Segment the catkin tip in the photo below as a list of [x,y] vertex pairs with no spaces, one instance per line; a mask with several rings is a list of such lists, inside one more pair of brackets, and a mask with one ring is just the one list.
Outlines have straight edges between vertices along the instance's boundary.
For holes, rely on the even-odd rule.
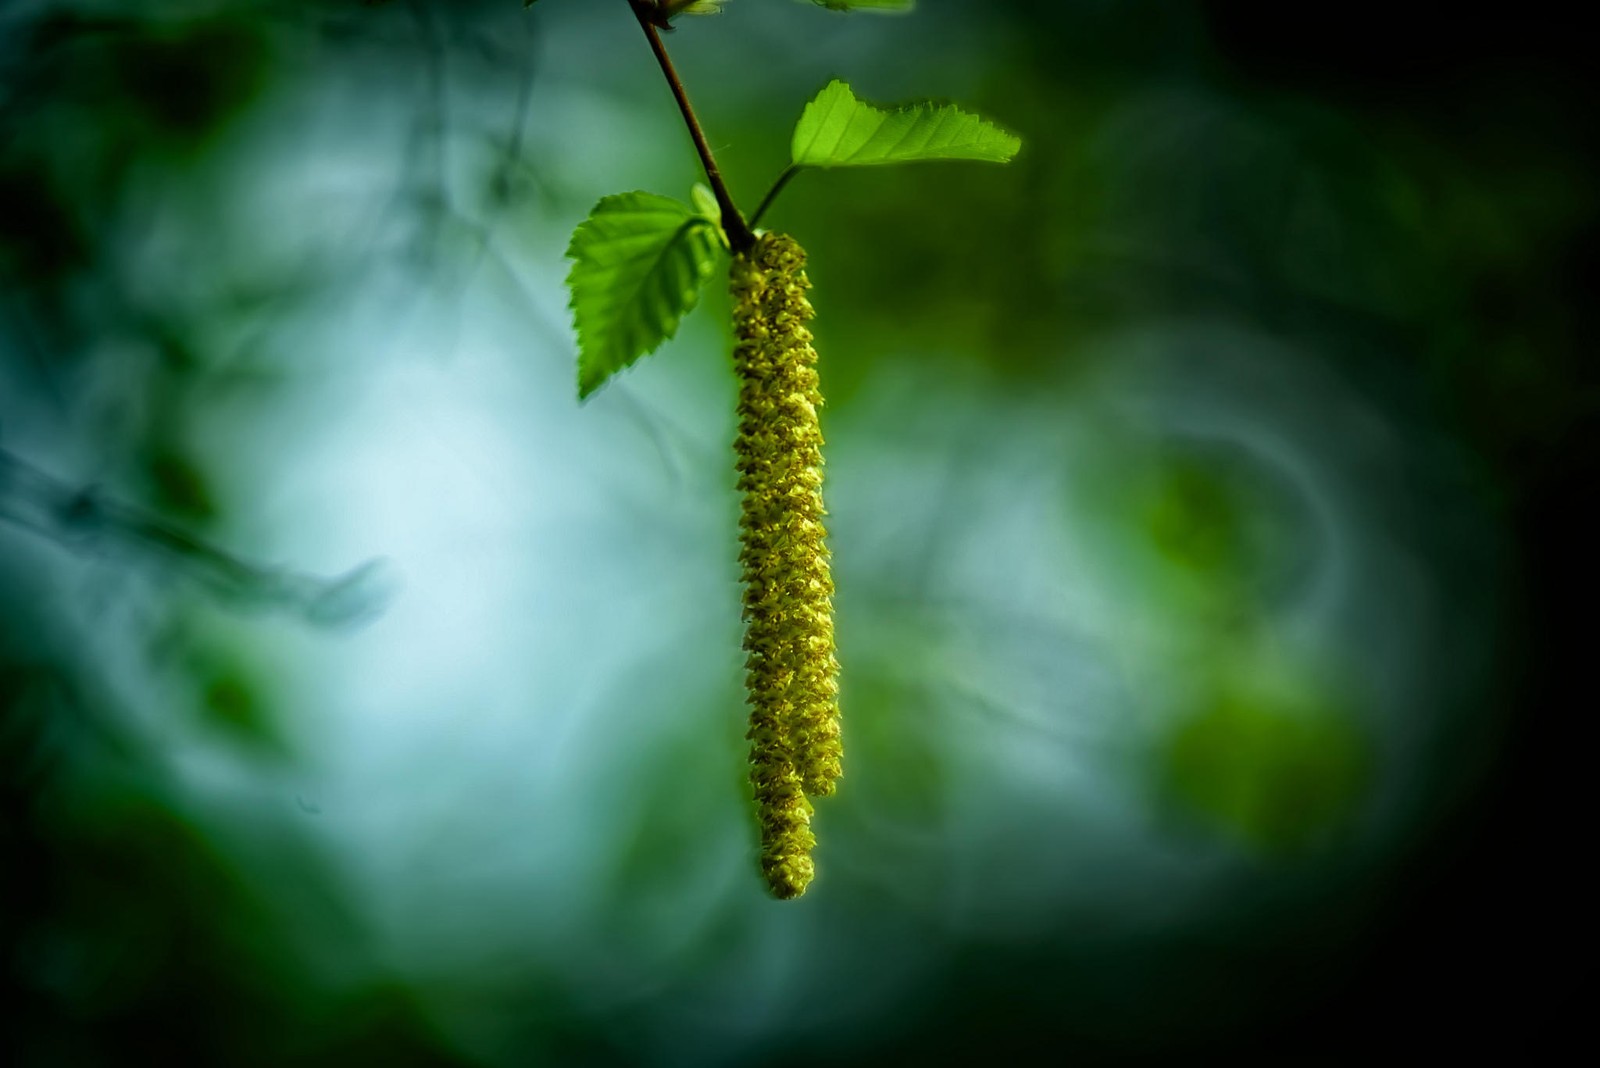
[[763,873],[772,896],[780,900],[791,900],[803,895],[814,877],[815,871],[814,863],[810,855],[798,855],[771,862],[763,861]]

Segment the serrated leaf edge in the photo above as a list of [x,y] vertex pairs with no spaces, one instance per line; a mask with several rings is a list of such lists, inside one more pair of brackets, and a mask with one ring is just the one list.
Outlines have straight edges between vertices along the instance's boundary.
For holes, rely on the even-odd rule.
[[[655,351],[666,341],[674,337],[681,322],[698,304],[701,290],[712,272],[704,270],[697,286],[691,287],[681,310],[674,321],[663,326],[662,337],[653,344],[627,358],[620,366],[606,372],[591,385],[585,385],[583,378],[583,357],[588,333],[578,323],[577,295],[574,285],[574,276],[583,262],[576,250],[579,234],[593,219],[607,201],[628,196],[647,196],[669,202],[683,209],[687,214],[668,241],[662,245],[652,269],[663,262],[681,240],[698,227],[704,226],[715,233],[718,229],[711,221],[676,199],[641,190],[604,196],[574,229],[564,256],[573,261],[565,280],[569,295],[567,306],[572,313],[574,331],[579,343],[578,388],[580,401],[588,399],[615,375]],[[642,288],[629,299],[635,299],[643,292]],[[713,250],[718,242],[712,240],[708,245]],[[650,278],[648,270],[643,277]]]
[[[834,78],[806,104],[796,125],[796,137],[791,137],[791,162],[793,166],[821,169],[854,166],[883,166],[917,162],[1009,162],[1021,148],[1021,138],[992,120],[954,104],[931,101],[920,101],[898,106],[882,106],[860,99],[846,80]],[[958,116],[976,120],[980,129],[986,128],[1013,142],[1004,159],[996,160],[981,157],[930,157],[926,159],[887,159],[864,163],[839,162],[830,164],[803,162],[799,158],[815,148],[822,128],[840,105],[850,107],[859,105],[864,110],[859,114],[874,114],[882,116],[909,115],[947,111],[953,117]],[[802,148],[797,139],[800,124],[804,123],[807,113],[826,98],[827,110],[816,124],[818,128]],[[909,126],[902,138],[911,132]]]

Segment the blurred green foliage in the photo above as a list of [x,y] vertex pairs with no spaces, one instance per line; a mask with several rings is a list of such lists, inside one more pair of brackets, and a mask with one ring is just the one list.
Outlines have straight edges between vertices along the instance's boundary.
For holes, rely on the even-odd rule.
[[1330,835],[1347,828],[1370,789],[1372,754],[1348,712],[1311,693],[1238,692],[1238,687],[1222,686],[1198,712],[1172,732],[1165,756],[1165,783],[1172,796],[1199,816],[1270,854],[1297,853],[1315,845],[1327,848]]
[[[800,4],[730,4],[722,18],[685,20],[669,41],[744,207],[779,173],[801,104],[837,75],[871,99],[954,98],[1026,137],[1016,163],[800,176],[766,222],[804,241],[815,286],[844,665],[847,768],[818,859],[827,874],[797,911],[760,898],[742,768],[729,374],[719,292],[676,338],[575,412],[561,249],[597,197],[621,188],[685,189],[697,174],[671,102],[622,4],[460,3],[44,3],[0,7],[0,943],[6,951],[6,1054],[19,1063],[970,1063],[974,1060],[1366,1059],[1410,1031],[1435,1053],[1497,1021],[1535,1037],[1501,982],[1484,916],[1551,923],[1507,887],[1543,884],[1527,851],[1560,806],[1478,832],[1449,823],[1534,733],[1567,739],[1524,697],[1566,632],[1533,615],[1541,583],[1576,585],[1536,540],[1576,510],[1595,402],[1585,270],[1594,264],[1593,88],[1567,45],[1529,23],[1305,17],[1209,2],[923,4],[912,19],[831,18]],[[383,569],[352,566],[377,554],[399,558],[408,586],[390,614],[363,632]],[[1460,840],[1484,843],[1463,869],[1437,858]]]
[[244,17],[129,26],[131,32],[108,35],[106,55],[95,60],[111,77],[110,96],[123,101],[142,128],[134,130],[155,147],[190,150],[217,132],[252,100],[265,84],[269,69],[268,46],[260,25]]

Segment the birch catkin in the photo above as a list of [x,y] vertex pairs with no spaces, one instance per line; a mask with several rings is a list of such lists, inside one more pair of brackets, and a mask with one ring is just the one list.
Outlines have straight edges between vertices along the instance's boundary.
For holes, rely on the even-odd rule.
[[764,234],[747,253],[734,257],[731,279],[736,341],[734,357],[740,384],[736,454],[742,503],[741,542],[747,681],[750,709],[751,771],[761,835],[761,866],[774,895],[786,899],[802,894],[814,873],[808,794],[830,794],[841,771],[841,743],[832,611],[833,588],[823,521],[821,435],[816,411],[822,404],[808,322],[814,313],[805,293],[804,250],[787,235]]

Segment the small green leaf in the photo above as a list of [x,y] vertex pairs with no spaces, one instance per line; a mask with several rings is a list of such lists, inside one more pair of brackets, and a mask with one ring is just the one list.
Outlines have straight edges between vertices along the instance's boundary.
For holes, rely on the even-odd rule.
[[699,15],[720,14],[728,0],[668,0],[663,6],[663,12],[668,19],[673,18],[680,14]]
[[724,248],[731,246],[722,225],[721,208],[712,190],[703,183],[695,183],[691,190],[691,197],[698,216],[710,224],[714,233]]
[[968,160],[1008,162],[1020,148],[1020,139],[978,116],[951,105],[920,104],[887,111],[858,100],[845,82],[834,80],[807,104],[795,129],[791,145],[792,159],[795,166],[830,167],[879,165],[928,160]]
[[696,182],[691,189],[691,199],[698,214],[702,217],[714,222],[720,221],[720,206],[713,191],[703,183]]
[[574,232],[566,254],[574,263],[567,279],[579,344],[579,395],[586,398],[615,373],[651,351],[674,334],[680,321],[696,304],[700,290],[714,269],[716,252],[711,226],[688,206],[672,198],[644,192],[633,192],[604,197]]

